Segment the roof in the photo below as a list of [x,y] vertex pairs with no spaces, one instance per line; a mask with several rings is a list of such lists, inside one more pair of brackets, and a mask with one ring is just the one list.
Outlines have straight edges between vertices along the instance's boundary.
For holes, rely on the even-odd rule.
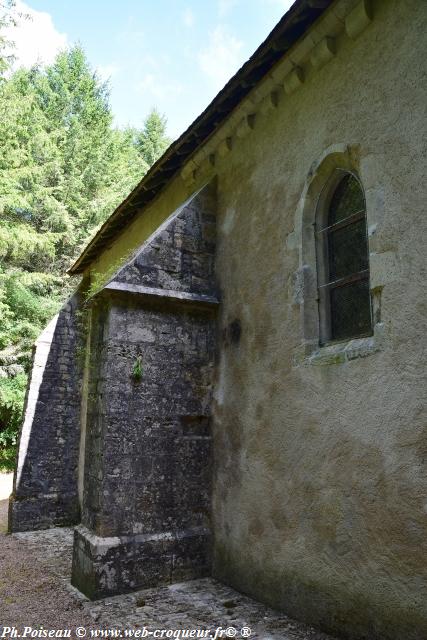
[[217,129],[226,119],[233,110],[283,56],[304,34],[334,0],[296,0],[290,9],[282,18],[266,39],[248,60],[217,95],[208,106],[179,138],[174,142],[149,170],[142,180],[106,221],[84,250],[78,259],[69,270],[70,275],[81,274],[97,258],[111,241],[137,214],[140,210],[151,202],[194,153]]

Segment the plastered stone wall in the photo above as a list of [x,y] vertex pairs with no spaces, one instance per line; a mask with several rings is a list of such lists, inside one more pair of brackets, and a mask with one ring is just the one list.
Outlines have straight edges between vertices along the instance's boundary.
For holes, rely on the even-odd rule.
[[33,365],[26,399],[23,424],[20,437],[13,492],[10,500],[9,519],[9,531],[14,532],[77,524],[80,517],[77,483],[80,431],[80,400],[82,364],[81,357],[81,330],[79,316],[76,312],[79,306],[79,296],[73,296],[37,340],[34,350]]
[[[427,532],[425,498],[427,492],[424,358],[425,279],[424,147],[425,55],[427,4],[418,1],[376,0],[371,2],[336,2],[304,40],[287,55],[289,74],[280,88],[274,69],[241,110],[207,144],[165,191],[116,241],[122,253],[137,229],[153,218],[201,186],[207,177],[218,176],[217,271],[221,292],[220,345],[214,407],[214,473],[213,496],[214,576],[240,590],[304,620],[350,638],[421,640],[427,636]],[[370,342],[345,344],[335,350],[320,349],[313,339],[316,302],[315,263],[310,255],[309,209],[316,204],[316,190],[337,163],[358,173],[365,191],[369,232],[371,286],[375,315],[375,333]],[[97,262],[106,265],[114,256],[114,245]]]
[[[352,638],[420,639],[427,637],[427,572],[425,364],[424,356],[425,290],[425,209],[424,184],[425,148],[422,137],[425,97],[425,58],[419,45],[426,42],[426,3],[413,1],[404,2],[373,2],[373,21],[355,41],[344,34],[337,38],[337,52],[323,68],[307,72],[304,84],[266,116],[257,113],[255,129],[218,164],[219,221],[218,269],[222,298],[221,328],[240,322],[240,341],[221,345],[214,415],[214,526],[215,536],[214,575],[236,588],[304,620]],[[303,190],[314,168],[335,145],[354,145],[353,161],[366,192],[372,292],[380,295],[379,342],[360,357],[311,358],[305,353],[303,303],[308,291],[301,285]]]
[[[213,187],[207,187],[177,212],[169,222],[105,288],[92,303],[86,430],[82,525],[75,532],[72,583],[92,599],[139,588],[211,575],[211,407],[216,341],[216,289],[213,266],[215,247],[215,200]],[[140,363],[141,376],[134,377],[135,364]]]
[[[149,416],[151,427],[144,421],[143,404],[128,375],[140,344],[146,348],[154,386],[141,386],[149,406],[163,407],[157,384],[163,352],[177,359],[178,341],[171,345],[150,343],[150,332],[165,339],[180,322],[172,308],[180,301],[190,304],[195,286],[199,304],[212,304],[212,289],[198,283],[173,251],[164,263],[155,265],[162,248],[151,245],[143,258],[133,254],[137,246],[184,201],[215,175],[218,183],[216,272],[221,293],[220,340],[213,409],[213,493],[214,575],[234,587],[299,618],[351,638],[422,640],[427,636],[427,533],[425,499],[427,493],[424,347],[425,293],[424,139],[426,3],[415,0],[375,0],[371,3],[339,0],[287,56],[288,74],[275,94],[274,72],[254,90],[255,98],[243,113],[234,114],[201,151],[202,162],[192,161],[98,259],[92,271],[106,273],[117,259],[132,253],[132,260],[100,297],[93,343],[103,357],[94,360],[88,407],[83,523],[75,534],[74,583],[94,597],[164,580],[177,556],[188,569],[185,558],[207,558],[204,538],[187,538],[179,533],[202,520],[180,520],[194,508],[188,502],[159,513],[148,495],[143,520],[133,505],[142,498],[134,478],[145,469],[141,449],[132,463],[126,459],[125,442],[134,442],[137,427],[154,457],[159,492],[166,488],[160,479],[164,465],[153,434],[157,431],[160,442],[169,427],[180,452],[185,443],[185,416],[207,415],[184,403],[170,422],[164,414]],[[313,339],[315,272],[308,221],[321,180],[328,177],[328,168],[342,162],[359,174],[366,196],[375,333],[371,343],[344,344],[336,352],[318,348]],[[194,350],[193,336],[201,336],[198,315],[183,313],[182,336]],[[188,391],[195,388],[179,367],[170,371]],[[178,400],[166,366],[162,381],[174,403]],[[138,426],[122,407],[121,393],[139,415]],[[172,451],[174,477],[180,468]],[[175,231],[165,238],[174,247]],[[167,530],[165,512],[174,526]],[[117,476],[110,463],[118,459]],[[213,334],[207,319],[206,337]]]

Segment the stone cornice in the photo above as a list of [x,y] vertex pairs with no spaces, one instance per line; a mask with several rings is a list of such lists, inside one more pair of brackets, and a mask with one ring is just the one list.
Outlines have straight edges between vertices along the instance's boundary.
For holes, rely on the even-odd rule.
[[104,224],[69,271],[70,274],[83,273],[111,242],[115,236],[160,195],[167,184],[177,176],[181,177],[189,193],[206,177],[211,177],[220,163],[226,160],[237,146],[238,142],[254,129],[258,120],[257,114],[265,114],[278,108],[294,91],[301,90],[310,79],[311,74],[324,66],[340,52],[339,36],[344,32],[351,38],[357,38],[373,19],[371,0],[296,0],[292,6],[265,41],[189,128],[165,153],[153,166],[140,183],[122,203]]
[[156,288],[139,285],[120,282],[112,281],[101,290],[98,295],[105,294],[119,294],[144,299],[148,302],[162,301],[171,304],[182,304],[213,309],[219,305],[219,301],[217,297],[196,293]]
[[326,11],[308,31],[263,78],[232,112],[226,121],[204,145],[194,153],[181,170],[181,177],[190,189],[194,183],[214,172],[213,167],[218,166],[233,150],[241,139],[248,135],[256,126],[258,113],[264,114],[273,111],[293,93],[302,88],[312,72],[320,69],[339,54],[338,37],[343,33],[353,39],[357,38],[373,20],[372,0],[340,0]]

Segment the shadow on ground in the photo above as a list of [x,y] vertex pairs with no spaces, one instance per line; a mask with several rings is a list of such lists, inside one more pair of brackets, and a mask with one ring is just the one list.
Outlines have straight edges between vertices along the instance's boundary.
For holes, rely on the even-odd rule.
[[[85,627],[87,636],[91,638],[91,630],[113,630],[108,636],[125,637],[124,630],[138,631],[141,637],[143,627],[152,630],[211,630],[211,638],[215,637],[215,630],[221,626],[224,631],[222,638],[226,638],[225,629],[236,629],[235,637],[242,638],[247,629],[251,629],[250,640],[332,640],[330,637],[268,608],[211,579],[198,580],[146,590],[93,602],[89,601],[69,585],[73,534],[72,529],[64,528],[8,535],[0,533],[0,636],[2,637],[2,626],[16,627],[20,635],[28,625],[34,629],[71,629],[71,638],[76,638],[75,628]],[[0,531],[6,531],[8,500],[0,500]]]

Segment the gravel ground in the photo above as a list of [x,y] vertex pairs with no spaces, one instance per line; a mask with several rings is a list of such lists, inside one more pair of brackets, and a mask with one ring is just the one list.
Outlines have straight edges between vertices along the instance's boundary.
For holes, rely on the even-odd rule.
[[[4,627],[16,627],[17,633],[21,635],[26,627],[50,629],[54,630],[71,629],[71,638],[76,638],[75,628],[85,627],[88,638],[97,630],[112,630],[104,633],[104,637],[125,637],[124,630],[140,630],[140,635],[144,627],[150,630],[212,630],[212,639],[216,628],[236,628],[236,638],[242,638],[241,630],[251,629],[251,639],[264,640],[332,640],[332,638],[309,627],[296,622],[258,603],[211,579],[199,580],[147,590],[94,602],[89,601],[71,587],[69,581],[72,544],[72,529],[63,529],[7,535],[0,533],[0,637],[12,637],[2,635]],[[0,530],[5,528],[7,513],[7,500],[0,501]]]

